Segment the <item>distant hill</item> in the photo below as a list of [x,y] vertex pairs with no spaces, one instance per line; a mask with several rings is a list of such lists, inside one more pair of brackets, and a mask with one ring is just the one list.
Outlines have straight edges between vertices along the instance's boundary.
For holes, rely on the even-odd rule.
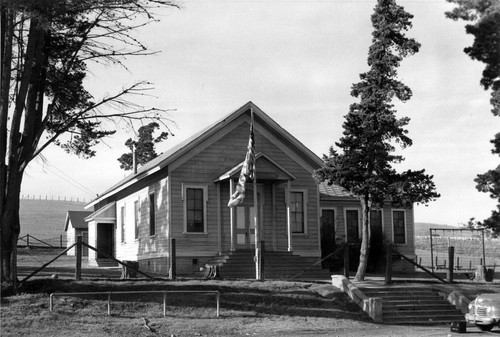
[[65,235],[64,228],[67,211],[72,210],[78,211],[80,210],[84,210],[85,203],[72,201],[44,200],[21,199],[20,204],[20,213],[21,231],[20,236],[29,234],[41,239],[45,239],[58,237],[61,235]]
[[431,228],[444,229],[458,229],[459,227],[447,225],[431,223],[417,222],[415,222],[415,236],[427,236],[431,235],[429,229]]

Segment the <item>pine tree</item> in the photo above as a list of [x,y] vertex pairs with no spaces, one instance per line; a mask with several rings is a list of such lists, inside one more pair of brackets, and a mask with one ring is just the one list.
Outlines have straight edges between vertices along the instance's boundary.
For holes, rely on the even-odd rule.
[[414,202],[428,202],[438,197],[431,176],[425,174],[425,170],[398,173],[392,165],[403,161],[403,156],[394,154],[395,148],[394,144],[398,144],[403,148],[411,146],[412,142],[405,127],[410,119],[405,117],[398,119],[392,101],[394,96],[405,103],[412,95],[411,89],[398,80],[397,69],[404,57],[418,52],[420,44],[413,39],[405,36],[405,32],[411,27],[412,15],[406,11],[393,0],[379,0],[371,18],[374,29],[372,43],[369,49],[368,64],[370,68],[367,72],[360,74],[361,81],[352,86],[351,96],[359,99],[359,103],[352,103],[343,125],[343,137],[335,144],[339,151],[331,147],[329,155],[324,157],[324,167],[315,172],[315,177],[318,182],[326,181],[330,184],[337,184],[360,198],[362,209],[362,239],[360,253],[360,260],[355,280],[364,280],[370,249],[370,211],[388,201],[403,207],[411,207]]
[[132,170],[134,166],[132,152],[135,151],[135,155],[136,165],[143,165],[150,161],[158,156],[155,150],[155,145],[160,142],[167,139],[169,134],[168,132],[162,132],[158,137],[154,138],[153,135],[154,131],[160,128],[159,124],[155,122],[152,122],[147,125],[141,126],[138,130],[138,136],[136,141],[130,138],[124,144],[129,148],[130,152],[124,154],[117,159],[120,163],[120,168],[124,170]]

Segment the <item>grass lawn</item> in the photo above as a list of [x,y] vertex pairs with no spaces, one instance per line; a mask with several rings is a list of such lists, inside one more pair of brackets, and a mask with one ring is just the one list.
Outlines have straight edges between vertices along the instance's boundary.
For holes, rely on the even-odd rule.
[[[226,281],[206,280],[151,281],[82,281],[39,279],[27,283],[22,292],[16,296],[2,297],[1,302],[1,336],[135,336],[172,336],[287,335],[299,332],[307,334],[310,330],[327,332],[337,329],[344,330],[354,323],[371,324],[369,318],[343,294],[329,284],[323,283],[290,282],[278,281]],[[112,295],[111,316],[107,316],[107,295],[71,297],[56,297],[54,301],[54,312],[49,312],[49,293],[56,292],[124,291],[131,290],[145,291],[160,290],[218,290],[221,294],[220,318],[216,318],[216,306],[215,295],[185,294],[167,294],[167,315],[163,318],[163,296],[147,294],[137,295]]]

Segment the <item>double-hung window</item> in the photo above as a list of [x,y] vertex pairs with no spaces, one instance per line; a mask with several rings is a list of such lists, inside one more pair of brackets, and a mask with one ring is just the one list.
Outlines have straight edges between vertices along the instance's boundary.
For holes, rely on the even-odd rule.
[[406,232],[405,215],[405,211],[403,210],[393,210],[392,215],[393,213],[393,242],[396,244],[405,244],[406,242]]
[[155,194],[150,192],[149,197],[149,232],[150,236],[154,236],[156,233],[156,209]]
[[134,213],[135,231],[135,238],[136,240],[139,239],[139,235],[140,219],[140,204],[139,200],[135,200],[137,201],[134,201]]
[[206,207],[207,197],[207,188],[204,186],[184,186],[184,198],[185,220],[185,233],[207,233],[207,222],[206,217],[207,211]]
[[125,217],[126,215],[125,210],[125,206],[122,206],[120,209],[120,217],[121,235],[121,243],[125,243]]
[[291,206],[290,213],[291,221],[292,233],[305,233],[305,203],[304,192],[300,192],[292,191],[290,194],[290,202]]

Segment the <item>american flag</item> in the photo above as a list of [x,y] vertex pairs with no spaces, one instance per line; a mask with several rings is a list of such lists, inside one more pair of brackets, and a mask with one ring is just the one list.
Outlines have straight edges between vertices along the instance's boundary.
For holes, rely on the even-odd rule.
[[237,206],[243,202],[245,195],[245,185],[248,178],[255,180],[255,145],[254,132],[253,111],[251,111],[251,117],[250,134],[248,143],[246,156],[244,161],[237,185],[236,190],[231,197],[228,206],[233,207]]

